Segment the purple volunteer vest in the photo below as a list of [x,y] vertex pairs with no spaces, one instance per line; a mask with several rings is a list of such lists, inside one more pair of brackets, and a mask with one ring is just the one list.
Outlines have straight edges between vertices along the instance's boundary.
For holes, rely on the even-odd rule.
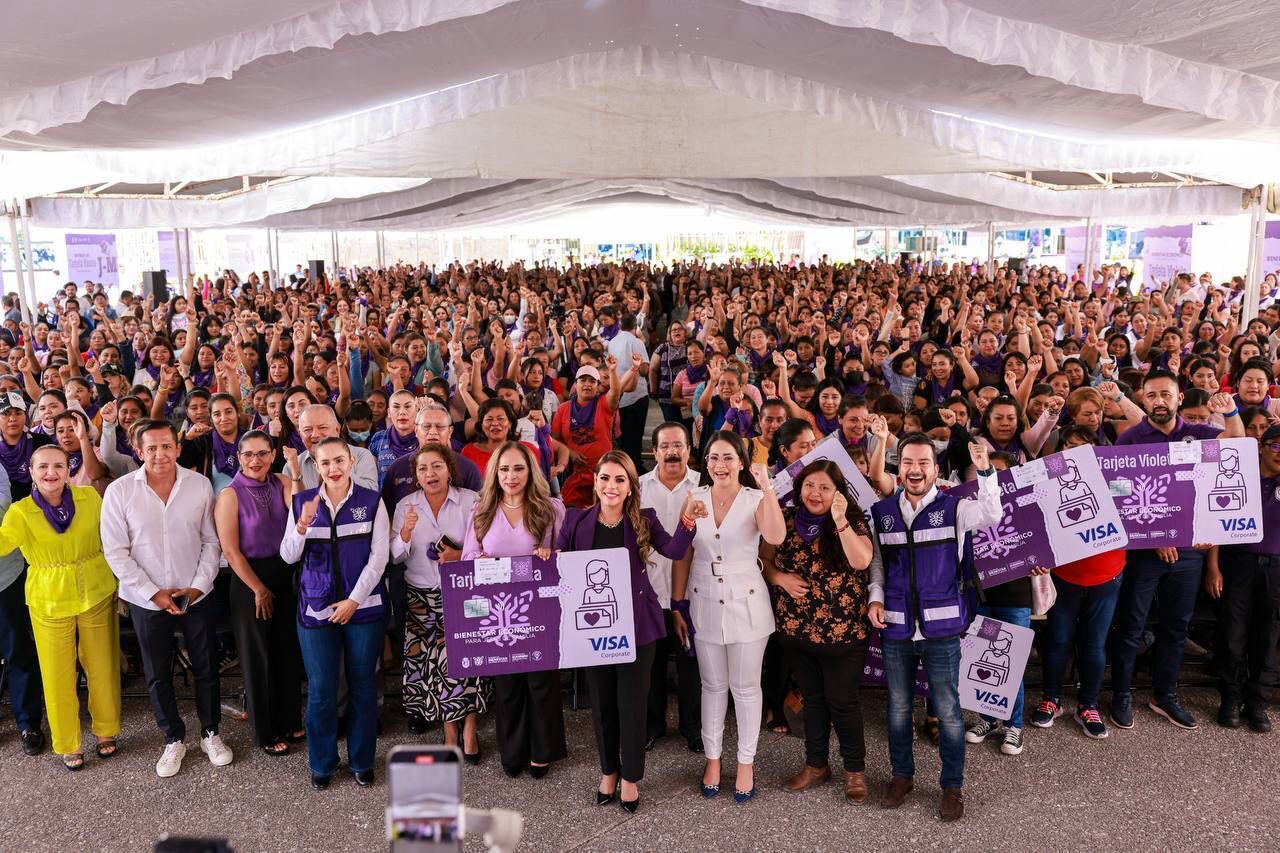
[[918,624],[925,639],[941,639],[961,635],[970,624],[976,607],[973,588],[964,581],[973,575],[969,566],[970,556],[963,563],[957,556],[957,509],[960,499],[942,492],[929,504],[922,508],[909,526],[904,522],[897,494],[873,504],[872,513],[885,572],[883,637],[908,641],[914,636]]
[[[298,617],[301,626],[311,628],[331,625],[328,621],[307,615],[307,610],[322,611],[349,596],[370,556],[374,523],[380,499],[379,492],[355,484],[349,498],[338,511],[336,517],[331,517],[327,503],[321,499],[316,517],[308,530],[299,572],[299,594]],[[378,595],[378,603],[361,607],[351,618],[351,623],[369,623],[385,618],[386,586],[383,577],[370,593],[370,599]],[[294,518],[300,516],[302,506],[317,494],[318,489],[309,489],[294,496]]]

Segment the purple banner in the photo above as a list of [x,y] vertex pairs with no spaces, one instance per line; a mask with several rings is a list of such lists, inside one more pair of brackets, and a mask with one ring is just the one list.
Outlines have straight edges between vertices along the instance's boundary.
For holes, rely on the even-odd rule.
[[624,548],[559,553],[550,561],[526,556],[445,563],[440,565],[448,670],[452,677],[487,676],[628,662],[635,660],[634,625],[630,580],[630,557]]
[[[887,686],[884,668],[884,660],[880,634],[879,630],[872,628],[868,640],[868,648],[864,660],[864,670],[861,684],[872,686]],[[928,680],[922,662],[917,662],[915,678],[915,694],[921,696],[928,696]]]
[[82,284],[87,280],[103,284],[111,288],[119,288],[119,281],[116,240],[113,234],[86,234],[66,233],[65,240],[67,255],[67,280]]
[[1144,286],[1148,289],[1154,289],[1172,280],[1177,273],[1190,270],[1192,259],[1192,247],[1193,225],[1188,224],[1176,226],[1145,228],[1143,252]]
[[1226,439],[1095,448],[1099,463],[1129,537],[1129,548],[1190,547],[1201,544],[1237,544],[1261,541],[1263,534],[1261,514],[1261,484],[1256,441],[1249,438]]

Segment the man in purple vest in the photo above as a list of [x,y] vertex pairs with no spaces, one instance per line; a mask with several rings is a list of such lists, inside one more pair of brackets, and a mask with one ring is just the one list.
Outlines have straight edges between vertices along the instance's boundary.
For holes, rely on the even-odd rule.
[[880,631],[888,693],[888,736],[892,775],[883,804],[887,808],[898,808],[912,790],[914,773],[912,707],[917,662],[922,660],[940,725],[941,786],[944,791],[939,815],[943,821],[954,821],[963,816],[964,722],[958,696],[960,641],[975,612],[975,587],[969,531],[997,523],[1002,513],[999,489],[986,445],[974,442],[968,445],[979,483],[976,499],[958,499],[936,488],[938,470],[932,444],[925,434],[915,433],[898,442],[900,491],[872,506],[876,549],[872,560],[868,618]]

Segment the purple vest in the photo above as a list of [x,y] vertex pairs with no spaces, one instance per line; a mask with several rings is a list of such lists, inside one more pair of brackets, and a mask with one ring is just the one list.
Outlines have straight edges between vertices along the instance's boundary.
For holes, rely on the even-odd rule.
[[[319,612],[348,597],[369,559],[375,519],[380,499],[379,493],[356,484],[350,497],[338,511],[336,518],[331,518],[327,502],[320,500],[316,517],[308,530],[299,572],[298,620],[301,625],[310,628],[331,625],[329,621],[308,616],[308,609]],[[366,623],[385,619],[386,586],[381,578],[369,596],[379,596],[379,603],[359,608],[351,618],[351,623]],[[302,506],[316,495],[318,489],[309,489],[294,496],[294,518],[301,514]]]
[[884,619],[887,624],[882,636],[905,641],[914,636],[918,624],[925,639],[942,639],[961,635],[969,626],[976,608],[971,551],[966,540],[966,560],[960,561],[957,554],[957,509],[960,499],[941,492],[929,505],[921,508],[909,527],[902,518],[897,494],[876,503],[871,509],[885,572]]
[[1262,518],[1263,539],[1257,542],[1243,544],[1238,547],[1253,554],[1275,556],[1280,555],[1280,519],[1280,476],[1266,477],[1261,478]]

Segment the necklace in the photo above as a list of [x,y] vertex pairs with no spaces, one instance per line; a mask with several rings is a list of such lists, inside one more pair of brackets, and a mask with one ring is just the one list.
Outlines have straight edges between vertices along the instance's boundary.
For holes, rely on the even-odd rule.
[[507,501],[507,499],[503,498],[502,502],[505,507],[512,509],[517,509],[523,506],[523,500],[520,501],[513,504]]
[[617,520],[611,523],[604,520],[603,517],[598,517],[598,523],[607,528],[612,529],[617,528],[622,521],[621,515]]

